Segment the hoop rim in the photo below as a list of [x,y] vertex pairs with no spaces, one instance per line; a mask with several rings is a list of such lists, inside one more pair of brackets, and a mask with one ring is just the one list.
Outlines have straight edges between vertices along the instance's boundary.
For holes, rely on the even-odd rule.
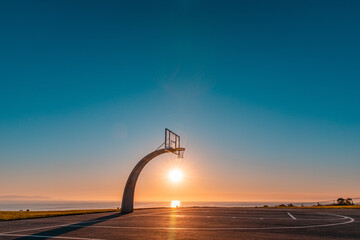
[[166,150],[172,152],[181,151],[185,151],[185,148],[163,148]]
[[165,148],[165,151],[166,149],[169,153],[170,152],[179,156],[179,158],[183,158],[183,154],[185,150],[185,148]]

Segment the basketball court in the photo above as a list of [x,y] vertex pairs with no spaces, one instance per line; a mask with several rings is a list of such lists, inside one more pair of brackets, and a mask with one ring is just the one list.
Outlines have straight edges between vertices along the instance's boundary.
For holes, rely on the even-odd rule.
[[129,214],[123,214],[118,212],[68,216],[0,222],[0,239],[46,239],[50,238],[59,239],[360,239],[360,211],[356,209],[302,209],[232,208],[163,208],[161,209],[149,209],[137,210]]
[[279,208],[209,208],[205,207],[169,208],[161,208],[133,210],[135,186],[140,173],[147,163],[159,155],[167,153],[172,153],[182,157],[185,149],[180,146],[180,136],[165,128],[165,141],[159,148],[145,156],[134,168],[128,178],[124,191],[121,212],[102,213],[21,220],[0,222],[0,239],[136,239],[167,239],[171,240],[180,239],[360,239],[360,209],[311,209]]

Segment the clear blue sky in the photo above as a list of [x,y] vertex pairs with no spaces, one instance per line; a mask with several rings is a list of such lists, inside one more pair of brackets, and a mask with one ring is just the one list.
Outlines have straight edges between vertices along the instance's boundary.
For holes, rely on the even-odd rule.
[[[118,199],[130,170],[141,157],[162,143],[165,126],[181,134],[189,157],[186,161],[194,162],[199,176],[212,187],[204,188],[203,196],[211,196],[218,200],[275,199],[288,193],[290,199],[311,199],[343,197],[360,195],[358,187],[360,166],[360,2],[354,1],[177,1],[24,1],[1,1],[0,6],[0,136],[0,195],[44,195],[56,198],[70,194],[75,198]],[[94,185],[118,187],[116,194],[107,189],[95,196],[91,190]],[[218,186],[213,174],[219,175],[226,187]],[[104,179],[101,183],[94,176]]]

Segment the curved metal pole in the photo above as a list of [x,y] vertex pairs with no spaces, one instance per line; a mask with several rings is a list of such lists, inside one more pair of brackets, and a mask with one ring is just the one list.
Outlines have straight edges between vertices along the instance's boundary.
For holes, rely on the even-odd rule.
[[133,208],[134,196],[135,186],[140,173],[147,163],[154,158],[162,154],[170,152],[174,152],[178,149],[159,149],[161,150],[156,150],[153,152],[149,154],[139,161],[139,162],[134,168],[128,178],[124,191],[122,201],[121,212],[124,213],[128,213],[133,212]]

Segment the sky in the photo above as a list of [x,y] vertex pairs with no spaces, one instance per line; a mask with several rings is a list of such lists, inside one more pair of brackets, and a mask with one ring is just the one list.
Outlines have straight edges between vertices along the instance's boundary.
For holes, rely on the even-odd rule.
[[[58,200],[75,200],[120,201],[128,175],[139,160],[163,143],[165,127],[181,135],[181,145],[186,148],[183,160],[171,154],[162,155],[148,164],[140,176],[135,193],[135,201],[168,201],[176,199],[183,201],[317,201],[348,197],[360,197],[360,107],[360,18],[359,1],[211,1],[170,0],[164,1],[0,1],[0,195],[43,196]],[[183,181],[176,183],[169,182],[168,173],[173,168],[181,169],[184,175]]]

